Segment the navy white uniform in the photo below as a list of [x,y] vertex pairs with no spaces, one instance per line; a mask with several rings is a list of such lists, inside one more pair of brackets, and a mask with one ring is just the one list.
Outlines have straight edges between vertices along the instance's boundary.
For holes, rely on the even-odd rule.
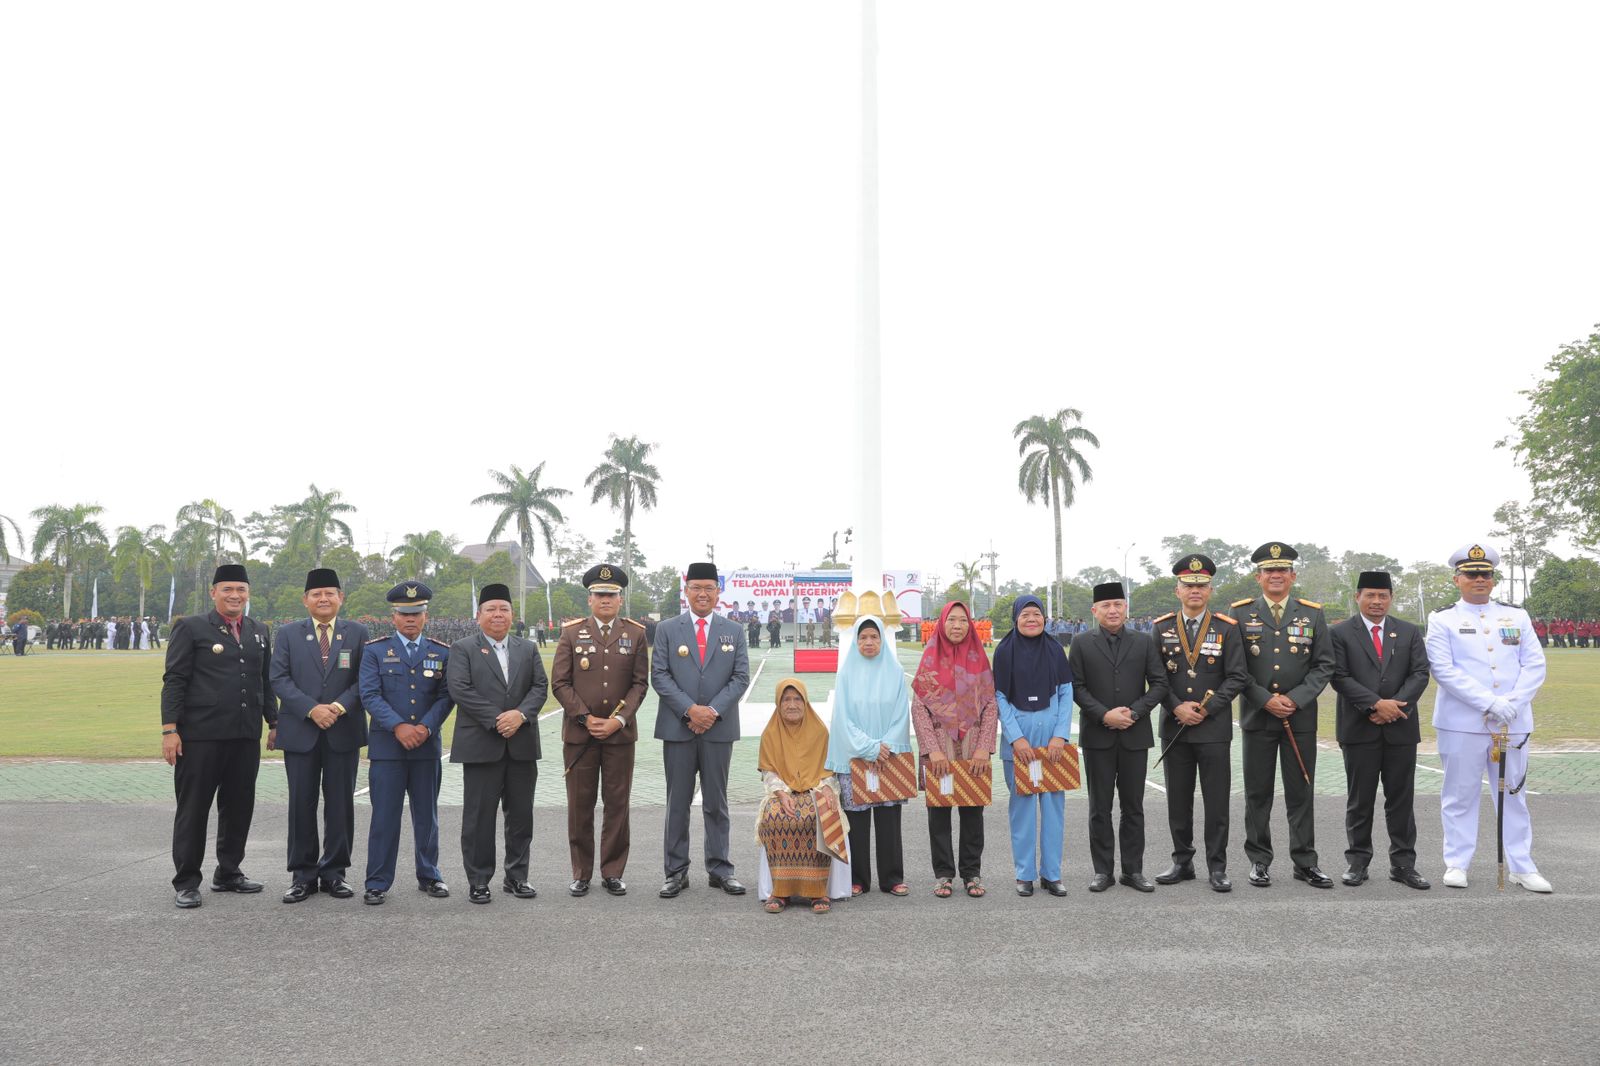
[[[1546,660],[1527,611],[1492,600],[1479,606],[1463,600],[1430,615],[1425,645],[1437,690],[1433,715],[1444,776],[1441,798],[1445,866],[1464,872],[1470,866],[1477,843],[1481,787],[1487,773],[1491,795],[1497,794],[1499,766],[1491,760],[1492,738],[1504,725],[1509,734],[1503,820],[1506,867],[1513,874],[1537,872],[1531,854],[1531,829],[1525,789],[1528,762],[1527,741],[1533,729],[1532,702],[1546,675]],[[1456,554],[1476,552],[1491,565],[1498,561],[1494,551],[1474,545]]]
[[[359,687],[364,708],[370,716],[368,778],[372,815],[370,824],[365,888],[369,891],[387,891],[395,880],[403,804],[410,799],[415,875],[424,888],[443,879],[439,866],[437,802],[442,774],[440,731],[453,708],[444,677],[449,651],[447,643],[422,635],[411,643],[398,633],[369,642],[361,663]],[[430,733],[420,745],[407,750],[394,735],[399,725],[421,726]],[[413,582],[396,588],[426,593],[426,587]]]

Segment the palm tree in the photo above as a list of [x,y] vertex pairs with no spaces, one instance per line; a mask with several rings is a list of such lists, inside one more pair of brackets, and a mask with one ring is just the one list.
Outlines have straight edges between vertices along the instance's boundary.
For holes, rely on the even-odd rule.
[[65,573],[63,593],[63,618],[71,618],[72,564],[85,550],[94,545],[104,545],[107,539],[102,527],[93,518],[104,511],[102,506],[78,504],[68,507],[54,505],[38,508],[30,513],[39,523],[31,549],[35,559],[42,559],[48,551]]
[[454,536],[446,536],[436,529],[423,533],[407,533],[401,544],[391,551],[389,558],[405,576],[425,577],[430,569],[441,567],[454,557],[458,541]]
[[206,543],[212,548],[212,568],[222,563],[224,541],[238,544],[240,561],[246,559],[247,551],[243,535],[235,523],[235,516],[213,499],[208,498],[183,506],[176,515],[176,536],[187,536]]
[[981,565],[977,559],[970,563],[956,562],[955,567],[958,573],[958,580],[967,584],[968,588],[968,603],[973,611],[977,611],[977,605],[975,597],[975,584],[982,579]]
[[1076,446],[1081,443],[1099,447],[1099,441],[1092,432],[1075,423],[1082,421],[1082,411],[1064,407],[1051,416],[1033,416],[1017,424],[1013,430],[1020,458],[1018,486],[1028,503],[1037,501],[1051,505],[1054,522],[1055,567],[1053,593],[1056,605],[1061,603],[1063,580],[1061,511],[1074,503],[1076,483],[1092,481],[1092,469]]
[[519,589],[519,618],[525,619],[526,573],[532,555],[535,525],[541,531],[548,551],[553,552],[553,523],[564,522],[564,517],[553,500],[570,495],[569,490],[555,487],[540,487],[539,480],[545,464],[541,462],[525,474],[515,465],[510,465],[510,475],[493,470],[487,472],[503,491],[484,494],[474,499],[473,504],[490,504],[502,508],[487,538],[492,545],[511,521],[515,519],[522,556],[518,569]]
[[306,499],[285,509],[292,521],[285,547],[310,546],[314,566],[320,566],[324,549],[329,545],[330,531],[348,543],[354,540],[350,526],[336,516],[343,514],[354,513],[357,508],[341,501],[342,494],[338,489],[322,493],[314,483],[309,486],[310,494]]
[[[613,433],[602,462],[590,472],[584,485],[592,489],[591,503],[597,503],[603,498],[607,499],[610,507],[621,512],[623,521],[623,560],[632,560],[631,522],[636,508],[647,510],[656,507],[660,472],[648,459],[657,444],[641,442],[636,435],[623,439]],[[629,616],[631,582],[624,591],[623,615]]]
[[18,548],[20,551],[25,543],[25,539],[21,529],[15,521],[8,516],[0,515],[0,563],[9,563],[11,559],[6,533],[6,525],[9,524],[16,534]]
[[145,598],[153,580],[157,564],[170,571],[174,551],[164,538],[165,527],[158,524],[141,531],[137,527],[126,526],[119,528],[117,541],[112,548],[113,580],[120,581],[130,565],[134,567],[140,587],[138,618],[145,618]]

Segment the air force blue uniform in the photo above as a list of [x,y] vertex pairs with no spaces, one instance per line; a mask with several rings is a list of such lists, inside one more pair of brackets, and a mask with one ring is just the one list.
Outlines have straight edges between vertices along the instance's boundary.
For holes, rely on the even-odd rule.
[[[362,659],[359,684],[363,705],[372,719],[368,748],[370,762],[368,779],[372,809],[365,888],[370,891],[387,891],[394,881],[400,837],[400,820],[405,797],[409,795],[415,853],[415,874],[419,881],[442,881],[438,863],[438,826],[437,803],[442,772],[440,732],[453,707],[444,678],[449,645],[422,635],[412,646],[398,633],[369,643]],[[430,733],[423,743],[407,751],[396,738],[393,729],[402,724],[425,727]]]

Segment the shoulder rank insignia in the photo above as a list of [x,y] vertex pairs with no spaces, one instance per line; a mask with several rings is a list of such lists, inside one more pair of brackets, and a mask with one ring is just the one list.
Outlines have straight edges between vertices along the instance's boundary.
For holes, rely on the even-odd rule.
[[388,640],[389,636],[376,637],[365,642],[368,646],[374,644]]
[[1213,617],[1234,625],[1238,624],[1236,619],[1228,615],[1218,612],[1214,612]]
[[1434,609],[1433,613],[1439,613],[1453,609],[1457,605],[1454,603],[1449,603]]
[[1321,603],[1302,598],[1297,598],[1297,602],[1309,608],[1316,609],[1322,609],[1322,604]]
[[1160,623],[1172,618],[1175,617],[1176,612],[1170,612],[1153,620],[1152,625]]
[[636,627],[642,631],[646,628],[643,623],[635,619],[629,618],[623,618],[621,621]]
[[1233,608],[1238,608],[1253,603],[1254,597],[1247,597],[1234,601],[1229,605]]
[[582,623],[587,620],[587,615],[585,617],[574,619],[564,623],[562,628],[568,628]]
[[438,646],[448,649],[451,646],[446,642],[430,636],[425,639]]

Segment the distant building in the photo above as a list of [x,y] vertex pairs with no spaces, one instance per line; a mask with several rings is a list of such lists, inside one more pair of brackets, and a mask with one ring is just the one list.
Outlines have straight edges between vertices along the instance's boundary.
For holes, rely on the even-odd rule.
[[[524,557],[520,544],[513,542],[497,542],[490,544],[474,544],[459,548],[458,555],[469,560],[476,565],[483,563],[492,555],[498,552],[506,552],[510,557],[514,565],[519,563],[524,567],[527,587],[531,589],[544,587],[545,581],[531,562]],[[516,576],[514,571],[510,584],[512,588],[516,588]]]

